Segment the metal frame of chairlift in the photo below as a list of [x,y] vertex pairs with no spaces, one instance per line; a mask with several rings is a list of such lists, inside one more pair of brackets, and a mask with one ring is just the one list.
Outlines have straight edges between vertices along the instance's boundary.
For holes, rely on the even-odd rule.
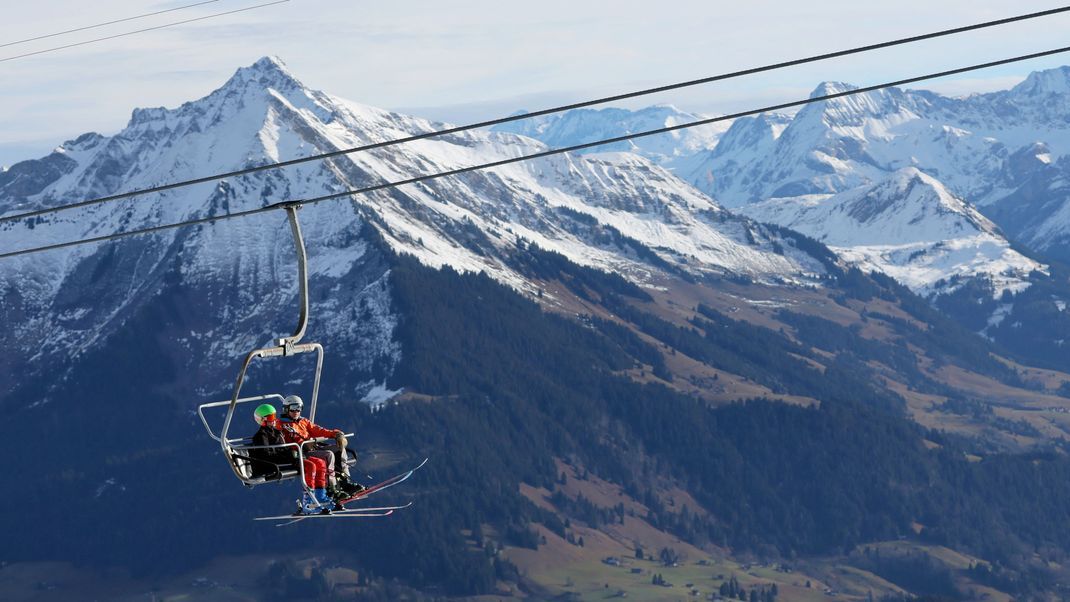
[[[298,262],[298,275],[300,286],[300,312],[298,325],[293,335],[278,339],[277,345],[253,350],[246,356],[236,381],[232,397],[228,400],[202,404],[198,408],[198,414],[209,435],[218,442],[234,474],[248,487],[274,482],[280,482],[299,476],[304,484],[304,451],[301,445],[294,443],[271,446],[255,446],[244,443],[247,438],[227,438],[237,405],[276,399],[281,404],[284,398],[279,394],[261,395],[241,398],[240,394],[248,370],[253,360],[277,357],[288,357],[304,353],[316,352],[317,356],[315,375],[308,415],[309,421],[315,419],[323,360],[323,347],[318,343],[300,343],[306,331],[309,312],[307,257],[304,243],[296,213],[298,205],[285,206],[295,243]],[[253,477],[252,464],[260,461],[249,456],[247,452],[256,449],[266,449],[292,447],[297,451],[296,468],[284,470],[273,464],[276,473]],[[205,409],[227,406],[227,413],[219,433],[214,432],[205,415]],[[351,464],[355,456],[349,456]]]

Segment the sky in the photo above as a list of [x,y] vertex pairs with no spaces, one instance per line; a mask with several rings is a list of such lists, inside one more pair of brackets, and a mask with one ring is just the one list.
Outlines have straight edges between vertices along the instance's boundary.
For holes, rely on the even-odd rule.
[[[109,135],[123,129],[134,107],[175,106],[201,97],[223,84],[235,70],[267,55],[279,56],[306,85],[362,103],[458,124],[679,81],[1061,6],[1053,2],[973,0],[903,0],[893,3],[828,0],[811,4],[779,0],[725,1],[545,0],[533,4],[504,0],[396,0],[392,2],[300,0],[22,58],[18,55],[252,6],[271,0],[221,0],[161,15],[23,44],[19,40],[190,4],[198,0],[169,0],[165,2],[43,0],[7,4],[0,28],[0,166],[42,156],[61,143],[91,130]],[[913,45],[645,98],[625,105],[632,108],[665,102],[697,113],[720,114],[804,98],[821,81],[833,80],[865,85],[1068,45],[1069,14]],[[1070,54],[976,73],[920,86],[952,96],[1009,88],[1033,71],[1070,63]]]

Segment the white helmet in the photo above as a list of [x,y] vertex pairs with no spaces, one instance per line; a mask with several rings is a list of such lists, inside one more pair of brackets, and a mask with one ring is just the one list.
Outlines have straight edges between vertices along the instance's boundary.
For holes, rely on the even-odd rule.
[[301,410],[303,407],[303,400],[299,396],[295,395],[290,395],[285,398],[283,404],[284,411],[289,412],[294,409]]

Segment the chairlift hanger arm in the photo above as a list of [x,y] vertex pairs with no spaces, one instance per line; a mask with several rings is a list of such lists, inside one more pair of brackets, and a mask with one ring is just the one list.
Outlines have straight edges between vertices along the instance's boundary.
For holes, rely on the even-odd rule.
[[309,310],[308,280],[307,265],[307,254],[299,222],[297,216],[297,211],[301,206],[293,202],[284,207],[287,214],[294,240],[298,264],[299,297],[300,309],[298,326],[292,336],[279,340],[279,346],[283,348],[286,355],[297,352],[292,349],[297,345],[306,332]]

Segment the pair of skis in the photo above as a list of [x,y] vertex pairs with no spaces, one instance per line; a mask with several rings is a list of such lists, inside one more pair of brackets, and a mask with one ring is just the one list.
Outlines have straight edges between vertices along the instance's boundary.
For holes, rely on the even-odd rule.
[[[353,518],[382,517],[391,515],[394,511],[411,507],[412,501],[407,504],[399,506],[389,506],[374,508],[357,508],[335,511],[328,514],[315,514],[289,515],[254,518],[258,521],[284,521],[275,526],[280,527],[296,523],[309,518]],[[408,479],[429,461],[426,457],[419,465],[407,471],[394,476],[374,485],[370,486],[348,498],[339,501],[342,505],[362,500],[373,494],[398,484]]]

